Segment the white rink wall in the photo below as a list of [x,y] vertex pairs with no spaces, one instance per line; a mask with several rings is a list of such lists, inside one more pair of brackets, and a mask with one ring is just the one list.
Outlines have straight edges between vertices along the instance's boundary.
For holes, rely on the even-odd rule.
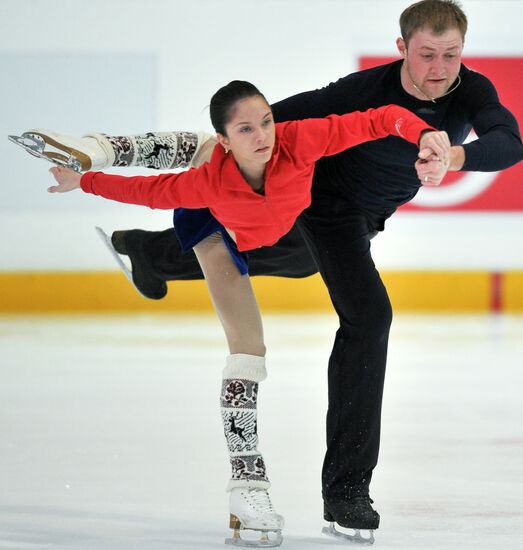
[[[51,196],[44,191],[51,181],[46,164],[31,158],[6,140],[6,136],[33,127],[46,127],[80,135],[90,129],[118,134],[170,129],[211,130],[206,107],[214,90],[235,77],[252,81],[274,102],[294,93],[321,86],[357,69],[360,55],[395,55],[395,40],[399,33],[398,16],[411,1],[381,0],[218,0],[89,0],[5,0],[0,3],[0,65],[3,83],[0,90],[0,156],[3,173],[3,189],[0,207],[0,271],[31,270],[88,270],[113,269],[113,264],[91,229],[96,223],[108,230],[130,227],[161,229],[170,225],[170,213],[107,203],[78,194]],[[523,251],[519,237],[523,230],[523,213],[429,214],[402,213],[391,218],[387,231],[372,244],[377,264],[384,269],[523,269]],[[465,53],[469,56],[523,56],[523,1],[464,0],[462,4],[470,20]]]

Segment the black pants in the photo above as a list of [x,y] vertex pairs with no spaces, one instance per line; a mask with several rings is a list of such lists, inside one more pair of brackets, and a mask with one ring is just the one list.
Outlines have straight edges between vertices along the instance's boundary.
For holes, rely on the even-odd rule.
[[361,212],[333,190],[324,191],[317,185],[314,189],[313,204],[300,218],[299,224],[317,264],[339,318],[339,324],[329,362],[328,373],[327,449],[322,472],[323,497],[328,502],[341,501],[360,494],[367,494],[373,470],[377,463],[379,449],[382,400],[389,331],[392,319],[392,310],[388,296],[371,256],[370,240],[383,226],[383,218],[370,216]]
[[[367,493],[373,470],[377,462],[379,448],[381,407],[388,339],[392,313],[386,290],[375,267],[370,251],[370,240],[380,227],[380,221],[370,219],[339,197],[319,192],[314,197],[313,206],[303,213],[296,227],[273,247],[265,247],[249,253],[250,274],[255,275],[275,275],[287,277],[304,277],[317,272],[316,263],[327,286],[340,323],[335,339],[328,370],[329,404],[327,416],[327,448],[322,476],[323,494],[326,501],[343,500],[355,495]],[[157,233],[149,232],[143,250],[155,274],[167,280],[200,279],[204,277],[193,253],[182,254],[173,230]]]
[[[302,278],[315,274],[318,270],[299,229],[296,224],[288,234],[281,238],[277,245],[270,247],[263,247],[249,252],[249,272],[250,276],[269,275],[293,278]],[[183,254],[173,228],[160,232],[145,232],[141,240],[139,252],[143,261],[150,267],[150,273],[165,280],[196,280],[203,279],[203,274],[195,255],[192,251]]]

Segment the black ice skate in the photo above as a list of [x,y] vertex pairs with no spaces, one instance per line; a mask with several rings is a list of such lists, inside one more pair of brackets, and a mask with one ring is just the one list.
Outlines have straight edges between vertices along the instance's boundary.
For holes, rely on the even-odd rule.
[[[361,495],[342,501],[328,503],[324,502],[324,519],[329,522],[329,526],[322,529],[323,534],[354,543],[365,545],[371,545],[375,542],[373,531],[379,527],[380,515],[371,507],[372,499],[366,495]],[[352,533],[343,533],[336,529],[336,524],[343,528],[352,530]],[[361,530],[368,531],[368,536],[362,536]]]
[[[167,287],[166,282],[151,276],[137,268],[136,256],[129,253],[126,244],[125,234],[140,230],[114,232],[112,238],[107,235],[100,227],[95,227],[96,231],[123,272],[129,281],[143,297],[150,299],[161,299],[167,294]],[[122,259],[119,254],[128,255],[132,266],[131,270]]]
[[[60,143],[44,133],[39,133],[35,131],[23,132],[22,136],[9,135],[8,139],[12,142],[20,146],[32,155],[46,160],[56,165],[72,169],[77,172],[81,172],[87,162],[87,157],[84,152],[78,150],[70,146]],[[90,159],[88,164],[91,165]]]
[[[101,228],[95,227],[98,233],[121,269],[127,278],[139,293],[145,298],[157,300],[164,298],[168,290],[166,281],[157,277],[150,273],[150,267],[143,256],[142,249],[142,237],[147,233],[142,230],[115,231],[110,238]],[[130,270],[119,255],[127,255],[131,264]]]

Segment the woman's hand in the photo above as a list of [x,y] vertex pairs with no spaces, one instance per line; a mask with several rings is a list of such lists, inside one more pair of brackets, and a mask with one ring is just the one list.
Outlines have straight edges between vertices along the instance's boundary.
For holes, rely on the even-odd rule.
[[450,150],[451,146],[448,134],[444,131],[426,131],[428,132],[423,132],[419,142],[419,148],[420,150],[418,155],[419,159],[428,160],[432,157],[436,157],[445,164],[449,164]]
[[48,188],[48,192],[53,193],[62,193],[71,191],[80,188],[80,183],[81,175],[71,169],[59,166],[55,166],[49,170],[51,172],[58,184],[57,186],[52,186]]

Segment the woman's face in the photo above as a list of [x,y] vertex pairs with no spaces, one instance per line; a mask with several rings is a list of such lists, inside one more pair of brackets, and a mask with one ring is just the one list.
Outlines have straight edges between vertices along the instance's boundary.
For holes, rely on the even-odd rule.
[[232,108],[229,122],[225,125],[226,135],[218,134],[219,143],[231,152],[240,166],[246,164],[254,165],[267,163],[270,159],[275,142],[275,125],[270,107],[262,96],[253,96],[238,101]]

